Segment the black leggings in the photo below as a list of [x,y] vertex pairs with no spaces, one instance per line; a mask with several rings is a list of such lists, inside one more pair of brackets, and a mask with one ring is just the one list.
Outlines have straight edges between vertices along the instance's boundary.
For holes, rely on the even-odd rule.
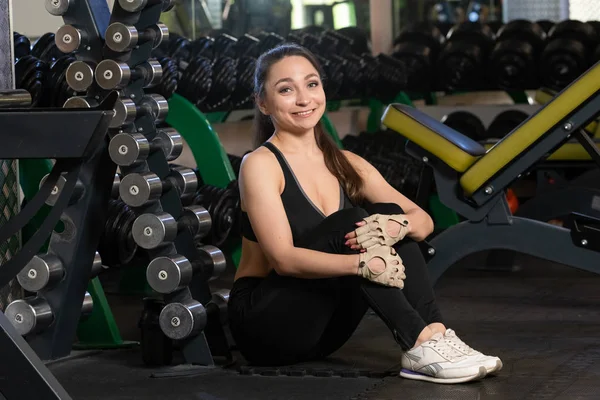
[[[286,365],[326,357],[341,347],[352,335],[369,307],[384,321],[391,331],[396,342],[405,350],[411,349],[423,329],[428,325],[442,320],[429,279],[425,261],[417,243],[407,238],[393,246],[405,264],[406,280],[404,290],[376,284],[358,276],[320,279],[305,279],[279,275],[273,271],[265,278],[247,277],[240,278],[234,283],[229,300],[229,318],[231,331],[238,348],[247,361],[254,365]],[[379,203],[359,208],[341,210],[324,219],[312,236],[316,239],[304,247],[323,252],[339,254],[357,254],[345,244],[344,235],[356,228],[355,223],[372,214],[396,214],[404,212],[398,205],[391,203]]]

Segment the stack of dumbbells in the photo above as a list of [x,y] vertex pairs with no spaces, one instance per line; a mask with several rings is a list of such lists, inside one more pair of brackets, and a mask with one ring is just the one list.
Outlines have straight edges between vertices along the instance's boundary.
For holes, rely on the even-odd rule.
[[[111,140],[98,150],[96,170],[88,176],[82,175],[71,200],[71,204],[94,195],[97,207],[92,213],[93,227],[79,225],[91,222],[65,219],[74,225],[66,226],[63,234],[74,234],[73,230],[92,231],[93,253],[68,265],[63,260],[72,258],[51,247],[47,253],[35,256],[18,277],[25,290],[39,293],[37,297],[18,301],[7,310],[21,333],[30,334],[49,327],[58,331],[54,308],[65,303],[48,301],[45,292],[65,285],[65,276],[69,277],[69,287],[85,288],[89,280],[98,275],[106,264],[120,264],[124,259],[142,251],[149,262],[146,275],[149,286],[162,296],[159,319],[160,328],[168,338],[176,340],[187,339],[185,345],[197,350],[184,352],[189,363],[212,363],[211,354],[207,347],[212,339],[202,332],[211,314],[222,312],[227,294],[210,292],[208,281],[222,273],[226,265],[225,257],[219,248],[202,243],[211,230],[212,219],[208,210],[194,201],[199,195],[197,171],[168,164],[181,154],[183,143],[181,136],[173,129],[157,129],[157,124],[165,119],[168,113],[168,101],[158,93],[146,93],[147,89],[161,81],[163,71],[159,62],[150,58],[152,50],[169,39],[168,29],[157,21],[161,14],[174,6],[171,0],[116,0],[111,14],[91,7],[82,7],[77,1],[48,0],[45,7],[51,14],[62,17],[65,23],[53,37],[55,47],[43,41],[37,46],[48,54],[57,50],[68,55],[68,59],[55,55],[53,59],[66,59],[58,73],[60,82],[66,82],[69,88],[64,92],[74,96],[49,104],[69,108],[95,108],[116,91],[118,95],[108,136]],[[108,246],[97,227],[108,223],[126,244],[118,244],[118,253]],[[92,311],[90,296],[82,293],[84,314]],[[47,204],[60,194],[61,183],[60,179]],[[77,323],[76,319],[69,326],[72,341]],[[21,79],[34,88],[36,79]],[[100,195],[91,186],[104,188]],[[18,62],[29,56],[25,50]],[[30,65],[42,61],[30,60]]]
[[445,33],[436,24],[424,22],[407,26],[394,41],[393,57],[404,65],[407,78],[408,90],[515,90],[536,89],[541,86],[561,90],[584,72],[592,65],[600,60],[600,25],[595,21],[586,22],[574,20],[567,20],[555,23],[548,21],[530,21],[519,19],[500,26],[496,32],[491,24],[469,21],[454,25]]
[[290,34],[286,39],[274,33],[263,32],[255,36],[247,34],[237,38],[222,32],[212,37],[201,37],[191,41],[180,36],[172,37],[168,44],[162,43],[154,52],[165,72],[159,85],[151,90],[168,98],[176,93],[186,98],[203,112],[222,111],[252,107],[253,73],[256,60],[261,54],[273,47],[286,41],[298,43],[308,48],[316,54],[322,64],[325,75],[325,90],[329,100],[358,98],[363,97],[377,97],[384,101],[390,101],[401,91],[406,88],[406,80],[403,71],[404,65],[392,57],[384,54],[374,57],[367,53],[362,46],[356,46],[353,39],[342,32],[326,30],[317,33],[310,30],[301,30]]
[[367,160],[377,169],[390,185],[412,200],[416,199],[421,174],[424,164],[419,160],[417,160],[407,154],[404,149],[406,141],[403,137],[395,133],[387,131],[382,131],[374,133],[362,133],[358,136],[346,135],[342,141],[345,149],[354,152]]

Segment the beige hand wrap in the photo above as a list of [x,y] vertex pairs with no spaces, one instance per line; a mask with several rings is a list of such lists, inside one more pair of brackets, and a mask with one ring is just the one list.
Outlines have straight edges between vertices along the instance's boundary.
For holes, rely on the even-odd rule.
[[[366,224],[355,229],[357,243],[360,248],[367,249],[376,245],[380,245],[391,246],[404,238],[409,231],[408,222],[404,215],[400,214],[387,215],[379,214],[374,214],[363,219],[366,223]],[[390,236],[387,232],[387,225],[390,220],[394,221],[401,225],[398,235],[394,236]]]
[[[404,286],[404,280],[406,276],[404,272],[405,269],[401,259],[392,247],[384,246],[370,247],[366,252],[360,254],[359,259],[359,266],[357,274],[362,277],[379,284],[395,287],[402,289]],[[382,272],[376,273],[369,268],[368,263],[375,258],[381,258],[385,264],[385,268]]]

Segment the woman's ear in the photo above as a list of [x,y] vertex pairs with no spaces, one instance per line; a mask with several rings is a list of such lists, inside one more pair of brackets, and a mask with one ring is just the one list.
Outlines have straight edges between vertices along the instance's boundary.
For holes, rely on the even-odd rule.
[[265,104],[264,100],[259,97],[260,96],[255,96],[255,102],[261,113],[268,116],[270,114]]

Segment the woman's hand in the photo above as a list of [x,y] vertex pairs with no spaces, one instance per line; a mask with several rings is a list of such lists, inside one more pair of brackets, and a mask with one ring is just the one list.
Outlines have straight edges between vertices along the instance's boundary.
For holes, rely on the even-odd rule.
[[380,245],[391,246],[404,238],[410,232],[411,224],[407,215],[401,214],[384,215],[382,214],[374,214],[356,223],[357,227],[354,231],[348,233],[345,237],[346,241],[345,244],[355,250],[364,250],[373,246]]
[[402,289],[404,287],[405,269],[401,259],[396,252],[394,248],[386,246],[375,246],[368,249],[359,255],[359,265],[357,273],[360,276],[373,282],[383,285],[395,287]]

